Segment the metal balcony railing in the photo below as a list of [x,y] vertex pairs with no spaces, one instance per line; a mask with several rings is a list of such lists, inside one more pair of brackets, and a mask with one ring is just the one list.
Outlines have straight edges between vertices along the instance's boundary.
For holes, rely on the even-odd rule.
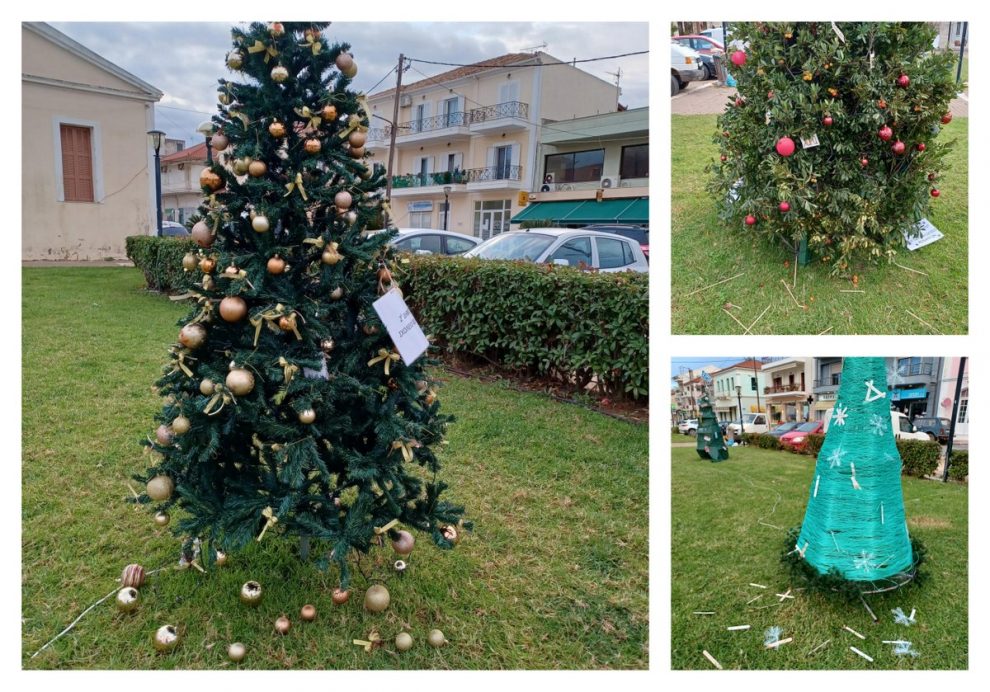
[[797,383],[792,384],[784,384],[764,387],[764,394],[772,394],[793,392],[802,391],[802,386]]
[[828,378],[822,379],[818,379],[814,380],[814,388],[818,388],[832,386],[837,386],[840,384],[841,376],[838,374],[833,374]]
[[507,118],[515,118],[528,119],[528,104],[516,101],[506,102],[482,107],[474,109],[470,112],[470,121],[472,124]]
[[370,142],[386,141],[390,139],[391,135],[391,127],[389,126],[378,128],[372,128],[368,130],[367,139]]
[[471,117],[469,112],[454,112],[402,123],[399,126],[399,135],[401,136],[444,129],[452,127],[465,126],[469,125]]
[[920,363],[911,363],[898,366],[896,370],[897,374],[903,377],[908,376],[927,375],[931,375],[933,371],[933,364],[929,362],[924,362]]
[[489,167],[470,169],[466,170],[468,182],[483,182],[503,180],[520,181],[522,174],[522,166],[514,165],[498,165]]
[[462,171],[456,170],[452,172],[440,172],[424,174],[411,174],[392,176],[392,185],[393,189],[461,184],[468,182],[468,171]]

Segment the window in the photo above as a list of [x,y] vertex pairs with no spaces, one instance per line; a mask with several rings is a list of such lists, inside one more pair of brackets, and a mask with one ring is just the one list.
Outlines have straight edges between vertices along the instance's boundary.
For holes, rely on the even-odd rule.
[[460,254],[474,247],[474,243],[461,238],[447,236],[446,241],[447,254]]
[[440,236],[436,235],[419,235],[404,239],[395,243],[394,247],[401,251],[420,253],[442,254],[441,247]]
[[648,177],[649,157],[648,144],[624,146],[621,151],[620,176],[623,178],[643,178]]
[[596,242],[599,258],[599,268],[604,269],[616,268],[626,266],[633,263],[632,253],[626,242],[622,240],[610,238],[596,238]]
[[757,389],[757,379],[755,376],[750,378],[750,383],[751,391],[756,391]]
[[483,201],[475,201],[473,235],[482,239],[487,239],[508,229],[511,216],[511,199],[505,200]]
[[590,182],[598,182],[602,175],[604,159],[604,149],[596,149],[587,151],[548,155],[545,160],[545,173],[553,176],[555,183]]
[[512,144],[495,147],[495,164],[494,179],[501,180],[511,178]]
[[414,212],[409,212],[409,226],[412,228],[432,228],[432,211],[418,211]]
[[563,264],[573,267],[578,267],[583,264],[588,266],[592,266],[591,239],[588,237],[578,237],[566,242],[548,257],[548,262],[552,263]]
[[968,423],[968,398],[964,398],[960,400],[960,403],[957,416],[957,423]]
[[899,430],[902,432],[912,432],[912,423],[904,416],[899,416]]
[[92,134],[92,128],[64,124],[60,124],[61,157],[64,199],[67,202],[94,202]]

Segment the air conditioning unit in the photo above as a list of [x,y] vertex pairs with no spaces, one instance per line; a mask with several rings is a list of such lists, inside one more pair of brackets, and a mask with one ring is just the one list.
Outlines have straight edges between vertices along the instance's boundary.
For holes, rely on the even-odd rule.
[[400,95],[399,102],[400,107],[408,107],[412,105],[412,96],[408,94]]
[[554,190],[554,179],[553,174],[549,173],[544,176],[543,183],[540,189],[541,192],[549,192]]
[[600,183],[600,187],[603,189],[609,189],[618,187],[619,182],[619,178],[616,176],[607,176],[601,178]]

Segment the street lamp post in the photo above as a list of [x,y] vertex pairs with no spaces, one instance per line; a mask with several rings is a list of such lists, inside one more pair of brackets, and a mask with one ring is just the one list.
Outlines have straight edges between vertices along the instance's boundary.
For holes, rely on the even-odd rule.
[[443,186],[444,196],[444,213],[443,230],[448,230],[449,202],[449,194],[452,189],[450,185]]
[[147,133],[150,137],[154,152],[156,191],[157,219],[157,236],[161,238],[163,230],[162,194],[161,183],[160,149],[166,133],[159,130],[152,130]]
[[741,385],[736,385],[737,401],[738,408],[740,419],[740,438],[741,440],[744,433],[744,427],[743,414],[741,404],[741,392],[742,388]]
[[205,121],[197,127],[196,131],[204,136],[206,145],[207,161],[208,165],[212,167],[213,161],[211,145],[212,135],[214,134],[215,130],[214,124],[210,121]]

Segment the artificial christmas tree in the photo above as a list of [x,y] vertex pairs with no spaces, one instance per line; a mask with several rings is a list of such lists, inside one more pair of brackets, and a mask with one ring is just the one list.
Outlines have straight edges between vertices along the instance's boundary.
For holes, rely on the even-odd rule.
[[[933,200],[932,189],[949,145],[936,140],[942,127],[952,119],[947,106],[957,90],[950,72],[953,55],[932,51],[935,29],[927,23],[733,23],[733,39],[746,45],[744,58],[731,57],[739,90],[718,120],[716,141],[722,162],[711,165],[714,175],[709,188],[720,202],[720,215],[731,227],[786,241],[796,248],[804,244],[836,273],[844,272],[853,258],[891,257],[904,242],[903,232],[912,233]],[[790,206],[786,214],[777,210],[783,200]]]
[[712,377],[706,372],[702,372],[703,392],[698,402],[700,411],[700,418],[696,434],[696,450],[701,457],[715,462],[719,462],[728,459],[729,453],[716,416],[711,406],[712,388]]
[[383,212],[384,169],[363,161],[370,114],[363,96],[347,88],[358,69],[347,44],[329,45],[321,35],[327,23],[276,22],[232,29],[233,48],[226,61],[241,79],[220,82],[214,162],[201,178],[206,199],[191,231],[200,253],[184,259],[196,307],[184,320],[165,375],[156,383],[166,403],[158,417],[162,432],[145,442],[155,462],[142,476],[156,512],[182,508],[174,533],[209,541],[208,555],[234,550],[273,533],[299,536],[321,565],[337,564],[343,591],[349,583],[348,555],[384,542],[385,534],[400,539],[399,524],[429,533],[438,547],[452,548],[463,510],[439,498],[447,486],[436,478],[441,467],[432,448],[442,441],[449,416],[442,415],[422,358],[408,365],[401,360],[372,305],[382,294],[395,289],[390,233],[362,234],[369,220]]
[[799,566],[804,566],[812,576],[819,575],[832,587],[844,585],[864,591],[882,589],[900,585],[911,579],[919,560],[917,548],[909,538],[901,486],[901,462],[891,424],[884,358],[844,358],[839,389],[826,436],[818,456],[804,520],[796,539],[789,540],[788,557]]

